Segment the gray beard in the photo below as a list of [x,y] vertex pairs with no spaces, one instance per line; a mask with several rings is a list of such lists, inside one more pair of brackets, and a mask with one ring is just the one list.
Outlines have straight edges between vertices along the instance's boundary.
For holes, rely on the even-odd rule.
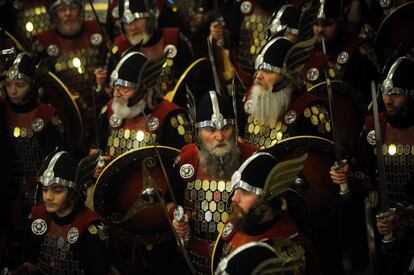
[[146,33],[139,33],[141,34],[136,34],[128,35],[126,36],[129,42],[134,46],[140,43],[143,45],[144,45],[148,42],[151,37],[152,36]]
[[201,144],[200,157],[200,163],[206,173],[216,178],[230,179],[232,175],[237,169],[239,166],[240,149],[235,142],[230,142],[228,151],[224,153],[221,153],[218,155],[210,150],[203,144]]
[[254,84],[252,90],[252,115],[259,120],[260,125],[269,125],[271,120],[278,120],[280,115],[284,113],[287,109],[291,101],[291,95],[294,89],[288,85],[281,90],[274,93],[272,93],[272,88],[266,89],[261,86],[257,84]]
[[112,110],[113,112],[118,118],[123,119],[130,119],[142,114],[143,110],[146,108],[146,104],[145,100],[141,99],[138,103],[133,106],[129,107],[127,106],[128,102],[121,98],[118,98],[114,97],[112,104]]

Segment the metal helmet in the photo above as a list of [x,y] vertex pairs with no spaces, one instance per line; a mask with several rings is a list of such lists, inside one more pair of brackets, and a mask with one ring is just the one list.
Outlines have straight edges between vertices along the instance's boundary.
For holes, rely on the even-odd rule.
[[211,91],[205,94],[200,101],[199,105],[197,108],[195,127],[198,128],[211,127],[221,130],[224,126],[231,125],[236,125],[235,116],[231,102],[226,100],[225,98],[219,95],[215,91]]
[[80,0],[52,0],[48,2],[49,10],[50,14],[54,14],[54,13],[58,6],[63,4],[68,5],[72,4],[72,3],[76,4],[80,7],[83,12],[84,10],[84,2]]
[[119,85],[123,87],[134,88],[138,87],[138,75],[144,63],[148,60],[145,55],[136,51],[125,54],[116,66],[110,77],[110,84],[113,88],[115,85]]
[[290,49],[294,44],[285,37],[275,37],[267,42],[262,49],[256,58],[255,63],[255,71],[261,70],[268,71],[280,74],[284,76],[273,88],[275,88],[271,91],[275,92],[280,90],[287,86],[289,82],[288,78],[285,76],[286,72],[284,68],[284,62],[286,55]]
[[226,257],[221,260],[215,272],[215,275],[239,274],[242,269],[244,274],[250,274],[258,266],[262,263],[269,259],[278,257],[273,247],[268,244],[264,242],[249,242],[249,243],[239,246]]
[[64,151],[58,151],[54,152],[46,158],[40,170],[39,182],[43,186],[48,187],[56,184],[65,186],[69,188],[75,188],[76,186],[75,178],[76,170],[76,163],[74,159],[68,152]]
[[408,98],[407,102],[396,114],[391,115],[386,112],[387,118],[387,122],[396,128],[406,128],[414,125],[414,78],[411,76],[414,69],[414,63],[411,57],[405,56],[397,58],[394,62],[390,63],[391,65],[386,65],[381,78],[381,82],[378,87],[383,96],[388,96],[392,95],[401,96],[407,96]]
[[86,197],[86,187],[92,184],[94,180],[93,177],[98,158],[98,154],[88,156],[82,159],[78,164],[72,155],[67,152],[57,149],[46,157],[39,172],[38,182],[44,187],[49,187],[55,185],[61,185],[69,188],[69,193],[68,202],[71,206],[80,207],[84,204]]
[[383,95],[403,95],[414,96],[414,79],[412,73],[414,70],[414,63],[412,59],[406,56],[402,56],[397,58],[390,66],[385,66],[384,71],[381,78],[381,83],[379,84],[379,88]]
[[31,83],[34,79],[36,70],[36,66],[33,60],[29,54],[25,52],[21,52],[14,58],[9,58],[6,62],[3,73],[3,75],[11,80],[24,80]]
[[283,31],[294,34],[294,35],[298,35],[299,31],[298,28],[300,13],[292,4],[288,4],[282,6],[279,10],[274,12],[272,16],[271,23],[270,21],[268,32],[269,32],[268,36],[270,37],[274,36]]
[[317,20],[323,20],[330,19],[341,20],[343,16],[342,5],[343,1],[333,0],[320,0],[320,4],[319,11],[317,16]]
[[141,53],[136,51],[130,52],[123,56],[112,73],[111,72],[110,82],[111,86],[120,85],[126,87],[134,88],[136,91],[134,95],[129,99],[128,104],[129,107],[133,106],[139,102],[146,94],[152,88],[158,89],[153,95],[155,97],[161,97],[159,90],[159,76],[161,75],[163,66],[168,58],[172,58],[174,50],[167,45],[163,54],[148,59]]
[[157,20],[159,15],[159,11],[157,8],[155,1],[151,0],[120,0],[118,4],[118,10],[120,19],[121,17],[121,22],[129,24],[133,22],[135,19],[144,18],[148,18],[148,29],[149,33],[152,33],[156,27]]
[[307,158],[307,153],[297,158],[293,158],[283,161],[278,162],[272,154],[265,152],[257,152],[244,161],[240,168],[233,173],[231,181],[233,191],[238,188],[244,189],[249,192],[252,192],[262,198],[253,206],[263,210],[269,207],[276,209],[280,207],[280,203],[275,203],[278,199],[279,195],[287,191],[294,183],[302,169],[304,163]]

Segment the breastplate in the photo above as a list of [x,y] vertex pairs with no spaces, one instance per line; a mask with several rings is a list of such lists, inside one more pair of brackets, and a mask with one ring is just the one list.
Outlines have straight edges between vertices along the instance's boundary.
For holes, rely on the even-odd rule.
[[269,125],[261,125],[258,119],[253,116],[249,116],[247,122],[245,134],[245,139],[251,144],[261,149],[267,148],[272,146],[276,144],[285,138],[289,137],[288,129],[288,125],[282,121],[272,120]]
[[[72,93],[77,94],[80,96],[77,100],[80,105],[84,110],[92,104],[91,92],[92,92],[95,85],[93,70],[94,65],[97,64],[99,52],[98,48],[90,47],[91,48],[78,49],[62,54],[55,59],[54,70],[64,83],[68,86]],[[81,65],[77,67],[74,65]]]
[[79,236],[79,232],[78,229],[69,225],[63,226],[59,226],[52,222],[51,222],[49,231],[41,243],[40,254],[38,261],[38,265],[43,275],[44,274],[86,274],[81,268],[78,260],[74,257],[72,244],[76,242]]
[[21,41],[28,50],[32,49],[33,38],[38,34],[50,28],[50,18],[45,6],[40,6],[30,9],[26,9],[18,12],[17,17],[17,26],[16,30],[17,36],[23,41]]
[[39,144],[38,136],[31,128],[15,127],[9,130],[10,143],[13,154],[13,163],[14,171],[13,176],[15,181],[18,185],[19,192],[23,195],[27,203],[32,204],[34,200],[37,181],[37,172],[40,168],[45,155]]
[[253,14],[252,15],[244,16],[243,20],[241,24],[239,36],[240,38],[238,48],[238,55],[237,57],[240,67],[248,73],[253,74],[254,72],[254,64],[256,57],[266,42],[266,33],[270,20],[270,18]]
[[387,188],[391,205],[399,203],[404,205],[408,205],[410,200],[408,199],[406,189],[407,183],[410,177],[414,176],[414,145],[404,144],[383,144],[383,152],[385,165],[385,169]]
[[[133,123],[128,123],[124,125],[119,128],[110,128],[109,132],[109,136],[107,142],[107,151],[106,153],[113,157],[118,156],[128,151],[142,147],[154,144],[154,139],[151,134],[147,129],[146,125],[145,120],[142,116],[135,118]],[[151,117],[149,120],[151,121]]]
[[[414,177],[414,145],[404,144],[383,144],[383,151],[385,167],[386,183],[389,199],[391,206],[401,205],[405,207],[412,204],[412,200],[409,199],[407,193],[407,184],[410,178]],[[402,237],[408,234],[409,237],[412,238],[414,222],[414,218],[409,215],[401,219],[398,234]]]
[[187,186],[185,192],[185,209],[187,213],[191,213],[190,226],[192,233],[197,237],[205,240],[214,241],[226,222],[231,211],[231,207],[229,201],[229,196],[232,190],[231,182],[217,179],[208,179],[204,177],[197,177],[195,180],[187,182]]

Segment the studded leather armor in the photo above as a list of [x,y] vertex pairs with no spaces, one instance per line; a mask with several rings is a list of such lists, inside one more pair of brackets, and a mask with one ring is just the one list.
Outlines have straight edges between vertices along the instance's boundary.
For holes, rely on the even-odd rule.
[[32,49],[32,44],[35,36],[49,29],[50,25],[50,17],[47,11],[46,5],[46,1],[38,0],[33,1],[23,0],[12,0],[12,6],[13,10],[16,14],[17,25],[16,30],[16,35],[19,40],[22,44],[25,49],[29,51]]
[[37,179],[37,172],[48,152],[43,149],[40,144],[40,136],[48,123],[52,123],[56,128],[58,132],[63,133],[63,125],[56,113],[56,109],[47,105],[43,104],[31,111],[24,113],[18,113],[14,111],[7,105],[6,111],[7,127],[13,154],[14,182],[18,184],[18,188],[20,195],[19,197],[24,199],[25,205],[32,205],[34,201]]
[[[307,124],[312,125],[311,128],[315,128],[315,133],[319,133],[323,135],[329,134],[331,131],[330,121],[328,112],[323,104],[315,97],[309,94],[302,94],[294,100],[284,115],[282,115],[280,119],[271,121],[269,125],[261,125],[258,119],[251,115],[248,116],[246,128],[244,137],[246,141],[256,146],[261,149],[268,148],[273,146],[282,140],[289,137],[298,135],[309,134],[306,129],[300,129],[299,125],[301,120],[304,121],[308,121]],[[245,110],[248,114],[250,110],[249,104],[251,104],[248,99],[245,104]]]
[[[407,139],[412,141],[410,142],[403,142],[399,143],[397,142],[387,143],[386,119],[384,115],[380,115],[380,120],[381,130],[384,142],[383,149],[381,153],[384,157],[386,182],[389,199],[391,206],[398,206],[406,207],[412,204],[412,199],[410,200],[407,193],[407,184],[414,176],[414,143],[412,136]],[[375,154],[377,153],[375,149],[375,131],[374,129],[373,116],[366,118],[366,138],[368,143],[372,148]],[[407,231],[410,226],[412,233],[414,226],[414,218],[410,216],[405,216],[401,221],[400,228]]]
[[[199,157],[198,150],[195,144],[190,144],[182,148],[180,155],[180,175],[186,186],[184,196],[184,208],[186,213],[190,213],[190,220],[191,240],[189,246],[190,257],[198,272],[203,273],[210,272],[210,267],[207,260],[210,258],[214,242],[227,221],[231,210],[229,198],[232,188],[230,179],[214,177],[206,173],[199,163]],[[240,152],[240,164],[257,150],[248,144],[239,144]]]
[[[56,29],[51,29],[38,35],[38,42],[33,44],[46,53],[49,57],[48,61],[49,69],[58,76],[65,85],[67,85],[70,91],[75,98],[81,110],[82,118],[87,132],[86,136],[90,138],[94,123],[95,116],[92,103],[93,102],[92,95],[95,85],[95,77],[93,73],[94,69],[99,65],[104,44],[103,37],[96,21],[84,21],[83,26],[83,30],[80,36],[73,39],[65,38],[57,33]],[[101,102],[96,102],[98,110],[102,107]]]
[[241,68],[249,74],[253,75],[254,71],[254,64],[256,57],[266,42],[266,38],[268,26],[270,22],[271,16],[256,15],[254,11],[251,15],[245,15],[241,24],[239,34],[240,38],[239,42],[237,55],[237,59]]
[[[181,109],[176,105],[165,100],[164,99],[146,119],[141,115],[135,117],[131,119],[120,120],[112,113],[112,101],[108,104],[109,134],[107,140],[106,152],[108,156],[114,157],[118,156],[130,150],[154,144],[154,140],[160,141],[162,138],[157,135],[162,134],[164,126],[173,128],[179,136],[183,138],[185,143],[191,142],[191,135],[186,129],[186,117],[182,112],[172,116],[167,116],[172,112]],[[149,130],[147,127],[147,120],[148,122]]]
[[90,224],[94,221],[103,221],[100,216],[86,208],[80,212],[71,223],[64,225],[57,224],[51,217],[42,204],[33,208],[32,213],[32,217],[31,230],[33,234],[41,238],[40,251],[37,262],[37,264],[42,274],[85,274],[84,268],[81,264],[82,259],[79,259],[75,252],[75,247],[77,247],[88,228],[91,233]]

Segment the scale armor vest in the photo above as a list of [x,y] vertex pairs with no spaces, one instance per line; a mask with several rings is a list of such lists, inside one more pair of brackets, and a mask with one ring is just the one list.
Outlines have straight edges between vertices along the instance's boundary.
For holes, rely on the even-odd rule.
[[[395,207],[396,205],[400,205],[406,207],[412,204],[412,199],[409,198],[407,194],[407,184],[411,177],[414,177],[414,141],[410,144],[383,144],[382,153],[384,157],[385,173],[387,190],[391,207]],[[403,236],[411,236],[414,232],[414,219],[411,215],[407,215],[400,219],[400,229],[397,233]],[[366,136],[368,144],[372,147],[374,154],[377,154],[375,147],[375,130],[373,130],[374,125],[372,117],[369,117],[366,121],[367,132]],[[384,137],[385,135],[386,122],[384,116],[380,113],[380,126]]]
[[[406,189],[409,178],[414,176],[413,172],[414,170],[414,144],[383,144],[383,151],[385,167],[386,183],[390,204],[392,206],[401,205],[406,207],[412,204],[407,195]],[[414,217],[409,215],[401,219],[400,220],[400,226],[398,232],[399,238],[403,238],[410,237],[411,240],[414,232]],[[376,151],[374,147],[374,151],[376,155]]]
[[[91,93],[96,85],[93,70],[100,62],[102,51],[102,47],[104,46],[102,34],[100,32],[99,27],[95,21],[84,21],[84,29],[81,37],[73,41],[69,39],[64,39],[57,34],[56,30],[52,29],[43,33],[38,36],[39,41],[34,43],[38,47],[44,50],[51,59],[50,68],[62,81],[68,87],[72,94],[80,96],[76,100],[80,107],[82,114],[85,118],[86,128],[91,127],[93,119],[92,100]],[[81,64],[78,69],[74,66],[75,58],[79,59]]]
[[291,107],[283,117],[283,119],[276,121],[276,119],[272,120],[269,125],[260,125],[259,120],[252,115],[248,117],[245,133],[245,138],[247,142],[261,149],[263,149],[271,147],[283,140],[295,134],[296,130],[296,122],[302,117],[309,120],[311,124],[317,128],[318,132],[323,134],[330,133],[331,127],[328,112],[325,107],[319,104],[313,104],[303,109],[302,114]]
[[68,241],[70,233],[69,231],[73,229],[71,225],[67,225],[62,228],[51,221],[49,231],[42,241],[40,250],[41,252],[38,261],[38,266],[43,274],[77,274],[81,275],[86,274],[79,265],[79,261],[74,258],[72,244]]
[[197,176],[194,180],[187,182],[187,186],[185,192],[185,201],[184,208],[187,213],[195,213],[195,219],[191,219],[190,226],[192,234],[196,237],[205,240],[214,241],[220,231],[226,222],[231,211],[230,203],[228,203],[230,194],[232,190],[231,180],[215,179],[208,178],[208,175],[203,175],[202,169],[200,167],[197,172]]
[[47,114],[42,116],[40,108],[38,110],[26,115],[28,116],[23,123],[16,124],[8,123],[8,134],[10,141],[11,149],[13,153],[14,181],[19,185],[18,188],[19,192],[27,205],[32,205],[34,201],[37,182],[37,173],[40,168],[47,153],[40,147],[40,135],[50,120],[58,129],[59,131],[63,132],[63,125],[59,118],[55,115]]
[[55,223],[51,217],[46,211],[44,205],[34,206],[31,213],[32,219],[31,228],[33,234],[42,237],[37,264],[42,274],[63,274],[84,275],[85,273],[80,264],[80,259],[77,259],[75,248],[77,248],[82,237],[86,230],[89,230],[88,225],[97,220],[101,220],[101,218],[96,214],[87,209],[80,211],[78,215],[70,224],[64,225],[59,225]]
[[[149,132],[147,128],[146,121],[142,115],[129,119],[117,126],[113,121],[117,121],[112,117],[112,111],[108,112],[109,118],[109,135],[107,141],[106,154],[112,157],[115,157],[134,149],[151,145],[154,145],[154,140],[157,140],[157,135],[165,123],[170,123],[170,126],[177,130],[178,134],[182,136],[188,144],[191,140],[191,135],[186,129],[186,120],[182,114],[178,114],[170,118],[170,121],[165,122],[165,117],[169,114],[162,109],[169,108],[171,112],[175,107],[166,106],[165,100],[148,116]],[[109,110],[113,110],[111,108],[112,104],[109,104]],[[151,137],[151,134],[156,136]]]
[[243,20],[241,24],[239,35],[240,39],[239,42],[237,55],[237,59],[241,68],[252,76],[254,73],[254,63],[259,52],[266,42],[267,29],[271,19],[270,17],[253,14],[251,15],[244,16]]
[[50,28],[50,17],[47,11],[44,1],[33,1],[34,3],[28,6],[27,1],[17,0],[18,1],[13,1],[12,5],[16,13],[17,21],[16,35],[22,44],[25,49],[32,49],[32,46],[35,36],[45,31]]

